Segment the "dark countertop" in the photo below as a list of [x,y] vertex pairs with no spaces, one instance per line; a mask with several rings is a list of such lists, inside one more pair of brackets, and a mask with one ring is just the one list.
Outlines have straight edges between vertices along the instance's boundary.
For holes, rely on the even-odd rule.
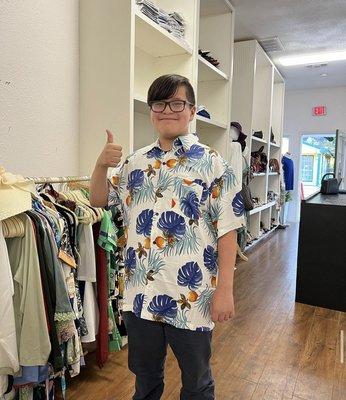
[[328,195],[324,195],[319,193],[314,196],[306,201],[306,203],[311,204],[329,205],[338,206],[346,206],[346,194]]

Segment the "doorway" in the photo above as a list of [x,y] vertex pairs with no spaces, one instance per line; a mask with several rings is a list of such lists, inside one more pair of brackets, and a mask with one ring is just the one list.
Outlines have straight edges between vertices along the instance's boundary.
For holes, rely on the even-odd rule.
[[306,198],[312,194],[318,192],[320,189],[322,177],[328,173],[333,173],[334,171],[336,148],[336,134],[324,134],[302,135],[301,140],[300,171],[300,175],[304,197]]

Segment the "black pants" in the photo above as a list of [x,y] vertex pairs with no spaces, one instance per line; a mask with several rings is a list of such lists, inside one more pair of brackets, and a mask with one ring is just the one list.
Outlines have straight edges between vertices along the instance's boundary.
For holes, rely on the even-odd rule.
[[131,312],[124,312],[123,316],[128,335],[128,358],[129,368],[136,376],[136,389],[133,400],[160,400],[164,387],[164,365],[168,343],[178,361],[181,372],[182,386],[179,400],[214,400],[214,381],[212,377],[209,362],[211,355],[211,344],[212,332],[194,331],[176,328],[171,325],[159,322],[145,320],[137,317]]

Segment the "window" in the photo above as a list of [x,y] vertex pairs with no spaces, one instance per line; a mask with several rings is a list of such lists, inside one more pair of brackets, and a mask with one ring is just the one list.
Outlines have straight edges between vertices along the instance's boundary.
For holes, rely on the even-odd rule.
[[313,172],[314,160],[314,156],[312,155],[302,155],[302,159],[301,160],[302,164],[301,166],[302,178],[301,176],[302,182],[313,182]]

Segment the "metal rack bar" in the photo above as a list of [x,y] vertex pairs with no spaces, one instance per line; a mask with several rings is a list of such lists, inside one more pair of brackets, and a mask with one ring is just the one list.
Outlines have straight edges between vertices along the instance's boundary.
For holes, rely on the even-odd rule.
[[68,176],[64,177],[26,177],[26,179],[32,181],[36,184],[51,183],[58,183],[73,182],[86,181],[90,181],[91,178],[88,176]]

